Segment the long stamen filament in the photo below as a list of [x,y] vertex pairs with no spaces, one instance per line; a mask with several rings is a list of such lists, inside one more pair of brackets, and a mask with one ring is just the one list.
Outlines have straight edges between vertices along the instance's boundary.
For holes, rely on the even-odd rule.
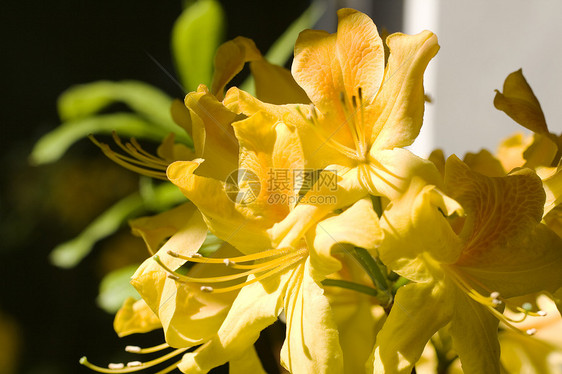
[[288,262],[282,266],[271,270],[252,279],[242,283],[229,287],[214,289],[209,290],[210,292],[217,293],[224,293],[229,292],[240,289],[244,287],[269,277],[286,269],[303,260],[305,257],[299,256],[292,260]]
[[180,274],[170,269],[163,263],[157,255],[153,256],[153,258],[162,268],[182,282],[203,283],[220,283],[243,278],[249,275],[265,271],[278,266],[289,259],[301,256],[301,252],[297,251],[288,255],[269,262],[263,263],[258,268],[235,274],[213,277],[191,277]]
[[170,347],[167,343],[165,343],[152,347],[147,348],[143,348],[135,346],[127,346],[124,350],[131,353],[144,354],[145,354],[157,352]]
[[[147,162],[145,158],[141,157],[141,159],[136,158],[132,158],[128,156],[119,154],[115,152],[107,145],[99,142],[91,135],[89,137],[92,142],[101,149],[104,154],[111,160],[125,168],[140,174],[154,178],[165,180],[167,180],[165,172],[166,168],[165,164],[155,164],[153,161]],[[120,141],[116,142],[120,148],[124,149],[127,153],[135,157],[137,156],[126,148],[128,147],[123,146]]]
[[[127,367],[111,369],[102,367],[92,364],[88,361],[86,357],[82,357],[79,363],[85,366],[92,370],[103,373],[129,373],[138,371],[155,366],[161,363],[186,351],[189,348],[181,348],[173,351],[165,355],[153,360],[138,364],[138,365],[129,363]],[[172,370],[164,371],[162,373],[166,373]],[[179,362],[172,367],[175,368]],[[169,369],[169,367],[165,369],[164,370]]]
[[[496,307],[501,304],[509,304],[505,299],[501,298],[499,292],[491,292],[489,296],[485,296],[469,285],[467,281],[461,277],[454,269],[449,269],[448,273],[452,276],[453,281],[470,297],[477,302],[485,307],[495,316],[507,326],[515,331],[522,333],[520,329],[513,325],[513,323],[522,323],[528,316],[539,317],[547,315],[543,311],[533,312],[521,307],[517,306],[513,308],[522,313],[521,318],[516,318],[510,317],[497,310]],[[530,334],[527,330],[527,334]]]
[[[275,256],[289,253],[291,249],[285,248],[281,248],[277,249],[273,249],[260,252],[254,254],[234,257],[228,259],[235,264],[239,262],[245,262],[264,259]],[[169,251],[168,254],[172,256],[192,262],[203,263],[220,264],[224,264],[224,259],[220,258],[214,258],[198,256],[191,255],[191,256],[182,255],[173,251]]]

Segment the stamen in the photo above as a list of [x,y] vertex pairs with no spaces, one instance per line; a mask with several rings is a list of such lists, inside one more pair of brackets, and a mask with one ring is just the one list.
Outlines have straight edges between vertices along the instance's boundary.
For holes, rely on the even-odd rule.
[[227,258],[226,257],[223,261],[226,266],[230,267],[236,264],[234,263],[236,262],[234,262]]
[[[88,361],[86,357],[82,357],[79,362],[83,365],[92,370],[103,373],[127,373],[136,372],[148,368],[155,366],[168,360],[186,351],[189,348],[181,348],[173,351],[156,359],[142,363],[143,362],[137,361],[129,362],[125,368],[125,366],[121,367],[122,364],[116,364],[115,368],[106,368],[102,367],[92,364]],[[170,372],[174,368],[179,364],[179,361],[174,364],[170,366],[159,372],[161,374]]]
[[201,286],[200,289],[203,293],[204,292],[210,293],[214,291],[213,287],[207,286]]
[[108,368],[113,370],[120,369],[124,368],[126,366],[122,363],[110,363],[109,365],[108,363]]
[[[116,144],[125,152],[132,157],[114,152],[107,144],[101,143],[96,140],[92,134],[88,137],[95,145],[99,147],[104,154],[110,159],[123,167],[139,174],[158,179],[167,180],[166,174],[166,170],[168,163],[163,160],[154,158],[149,158],[140,153],[136,147],[130,145],[127,147],[123,145],[121,141],[115,133],[112,133]],[[160,160],[157,162],[154,160]]]
[[[521,333],[522,331],[512,324],[522,322],[529,316],[537,317],[539,316],[543,316],[544,311],[532,312],[532,304],[526,303],[521,306],[515,306],[511,305],[509,306],[523,314],[519,319],[510,317],[497,310],[496,307],[503,303],[507,303],[505,299],[501,299],[500,293],[496,291],[490,292],[489,296],[487,297],[479,293],[476,289],[469,285],[467,280],[462,277],[457,271],[447,266],[446,268],[454,281],[468,296],[485,307],[495,316],[508,327],[517,332]],[[529,335],[534,334],[537,330],[531,329],[526,332]],[[529,333],[530,330],[533,333]]]
[[170,347],[167,343],[165,343],[152,347],[147,348],[143,348],[136,346],[126,346],[125,351],[133,353],[141,354],[145,354],[157,352]]
[[[163,263],[157,255],[153,256],[153,258],[162,268],[179,281],[184,282],[213,283],[220,283],[243,278],[249,275],[265,271],[280,265],[289,258],[300,256],[303,250],[290,253],[286,256],[275,259],[268,262],[252,265],[253,268],[247,271],[234,274],[214,277],[191,277],[180,274],[172,270]],[[214,290],[203,289],[203,286],[200,291],[209,292]]]
[[526,330],[526,334],[532,336],[530,335],[534,335],[537,331],[536,328],[533,328]]

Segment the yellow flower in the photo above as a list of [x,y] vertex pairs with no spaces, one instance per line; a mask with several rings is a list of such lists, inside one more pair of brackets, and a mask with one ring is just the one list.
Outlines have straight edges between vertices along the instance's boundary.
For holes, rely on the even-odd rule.
[[[144,354],[172,347],[176,349],[158,359],[136,365],[132,368],[124,368],[122,364],[112,364],[110,370],[92,365],[84,358],[81,362],[92,369],[102,372],[129,372],[151,367],[181,354],[189,348],[207,341],[216,334],[241,287],[237,285],[236,266],[218,270],[223,277],[234,276],[233,291],[220,293],[206,293],[206,287],[179,280],[170,273],[189,271],[182,277],[217,277],[217,268],[212,262],[185,266],[188,261],[179,257],[196,256],[207,234],[208,229],[200,213],[192,203],[188,202],[178,207],[155,216],[137,219],[131,222],[133,233],[143,237],[151,254],[155,255],[144,262],[133,276],[132,283],[144,299],[136,302],[128,300],[116,316],[115,329],[121,337],[136,332],[146,332],[159,327],[163,328],[166,340],[162,345],[144,349],[133,347],[131,352]],[[306,95],[296,84],[286,69],[267,63],[250,39],[239,37],[222,45],[217,52],[215,60],[215,72],[211,90],[203,85],[186,96],[185,102],[174,101],[171,108],[173,119],[193,138],[194,150],[174,142],[173,134],[166,138],[158,149],[158,157],[146,153],[134,139],[126,145],[115,135],[115,142],[125,154],[116,153],[108,146],[94,141],[108,157],[126,168],[150,177],[168,180],[165,172],[169,164],[177,160],[197,160],[191,163],[198,165],[205,161],[197,171],[200,177],[223,181],[238,165],[238,142],[231,123],[244,117],[229,110],[221,102],[225,85],[240,71],[246,62],[251,61],[251,68],[259,96],[276,103],[303,98],[306,102]],[[231,370],[242,372],[264,372],[254,349],[251,345],[231,361]],[[212,255],[227,257],[234,257],[243,255],[227,242]],[[273,81],[279,86],[277,90],[269,85]],[[177,362],[167,369],[171,370],[177,366]],[[189,261],[190,265],[197,261],[193,258]]]
[[[398,290],[393,307],[378,337],[373,359],[374,372],[408,373],[419,358],[425,345],[435,332],[450,322],[450,332],[453,339],[453,347],[459,356],[466,373],[499,373],[499,346],[497,334],[499,320],[516,329],[513,324],[501,311],[508,298],[541,291],[554,291],[562,285],[562,240],[541,222],[545,196],[539,177],[529,169],[523,169],[502,177],[487,177],[471,170],[455,156],[450,156],[445,168],[446,189],[453,200],[434,187],[414,180],[407,194],[402,198],[391,203],[380,221],[386,235],[379,250],[381,259],[388,267],[413,282]],[[518,307],[525,315],[542,316],[542,311],[534,312]]]
[[386,62],[383,43],[372,20],[366,15],[351,9],[339,9],[338,14],[338,29],[336,34],[313,30],[303,30],[296,43],[292,74],[311,100],[313,105],[268,105],[235,88],[228,91],[224,103],[232,110],[250,115],[262,109],[299,132],[307,167],[315,169],[327,169],[338,174],[337,199],[331,204],[315,204],[316,196],[327,194],[324,190],[309,192],[288,218],[273,229],[273,237],[282,246],[293,245],[308,228],[331,211],[346,206],[370,193],[394,199],[407,189],[411,175],[419,175],[433,184],[438,183],[438,174],[432,164],[401,148],[410,145],[418,135],[422,122],[424,106],[423,74],[427,65],[439,48],[435,35],[427,31],[413,36],[396,33],[385,39],[391,54]]
[[[182,256],[188,261],[214,263],[220,268],[238,269],[239,273],[232,276],[222,275],[197,279],[172,273],[181,282],[201,285],[201,289],[212,295],[236,291],[238,294],[217,334],[193,352],[185,354],[178,367],[185,373],[202,373],[233,359],[253,345],[262,329],[274,322],[283,310],[287,321],[287,335],[281,353],[281,362],[290,372],[324,372],[337,373],[343,371],[343,359],[336,326],[328,300],[320,283],[327,275],[338,271],[343,265],[332,255],[333,251],[342,251],[352,245],[372,249],[380,239],[380,233],[376,230],[378,218],[369,199],[360,200],[338,215],[333,214],[304,233],[293,247],[275,247],[268,233],[272,226],[286,218],[297,202],[299,191],[292,181],[295,173],[304,168],[302,152],[297,134],[266,113],[260,112],[249,118],[232,124],[240,144],[240,168],[247,171],[236,179],[241,187],[247,186],[254,194],[252,199],[247,199],[239,192],[233,200],[229,194],[229,186],[221,181],[193,174],[202,161],[172,163],[168,169],[168,176],[199,209],[212,232],[235,247],[242,254],[214,259]],[[290,183],[283,183],[270,176],[273,171],[286,171]],[[241,280],[233,286],[225,282],[234,279]],[[259,180],[259,188],[255,189],[251,183]],[[244,175],[253,177],[249,181]]]

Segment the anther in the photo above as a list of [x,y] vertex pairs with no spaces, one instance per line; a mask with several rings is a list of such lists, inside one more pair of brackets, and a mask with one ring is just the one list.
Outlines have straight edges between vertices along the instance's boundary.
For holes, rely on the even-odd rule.
[[340,100],[345,106],[346,101],[345,103],[345,96],[344,92],[340,92]]
[[537,313],[538,315],[543,317],[547,315],[547,312],[542,310],[539,310]]
[[357,100],[356,96],[352,96],[352,105],[355,110],[357,107]]
[[114,370],[122,369],[126,366],[122,363],[110,363],[109,365],[108,363],[108,368]]
[[129,345],[130,346],[126,346],[125,349],[126,352],[137,353],[141,351],[141,348],[137,346],[133,346]]
[[230,260],[231,259],[225,258],[223,261],[226,266],[230,266],[235,265],[235,262]]
[[492,302],[494,306],[497,306],[502,304],[502,301],[498,299],[493,299]]
[[172,274],[168,274],[167,277],[172,280],[177,281],[178,281],[181,279],[177,276]]
[[200,258],[203,257],[202,255],[196,252],[196,253],[191,254],[190,257]]
[[490,297],[493,299],[498,299],[500,297],[500,293],[496,291],[495,291],[491,293],[490,292]]
[[536,328],[533,328],[526,330],[526,334],[532,336],[530,335],[534,335],[537,331]]
[[127,363],[127,367],[137,367],[142,365],[142,362],[138,361],[132,361]]
[[360,103],[362,100],[362,88],[360,87],[358,87],[358,96]]
[[200,289],[203,292],[207,292],[209,293],[214,291],[213,287],[207,286],[201,286]]
[[179,257],[179,254],[177,252],[170,250],[169,251],[168,249],[167,254],[173,257]]

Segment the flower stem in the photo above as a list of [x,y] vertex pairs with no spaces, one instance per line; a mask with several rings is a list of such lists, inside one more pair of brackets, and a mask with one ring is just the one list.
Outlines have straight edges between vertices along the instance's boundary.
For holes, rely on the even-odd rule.
[[[383,292],[377,296],[380,301],[382,305],[389,305],[392,301],[392,296],[389,290],[388,284],[386,278],[383,274],[379,266],[375,260],[366,249],[356,247],[354,251],[351,252],[354,258],[357,260],[367,273],[371,279],[378,290]],[[383,296],[384,294],[384,298],[380,298]]]

